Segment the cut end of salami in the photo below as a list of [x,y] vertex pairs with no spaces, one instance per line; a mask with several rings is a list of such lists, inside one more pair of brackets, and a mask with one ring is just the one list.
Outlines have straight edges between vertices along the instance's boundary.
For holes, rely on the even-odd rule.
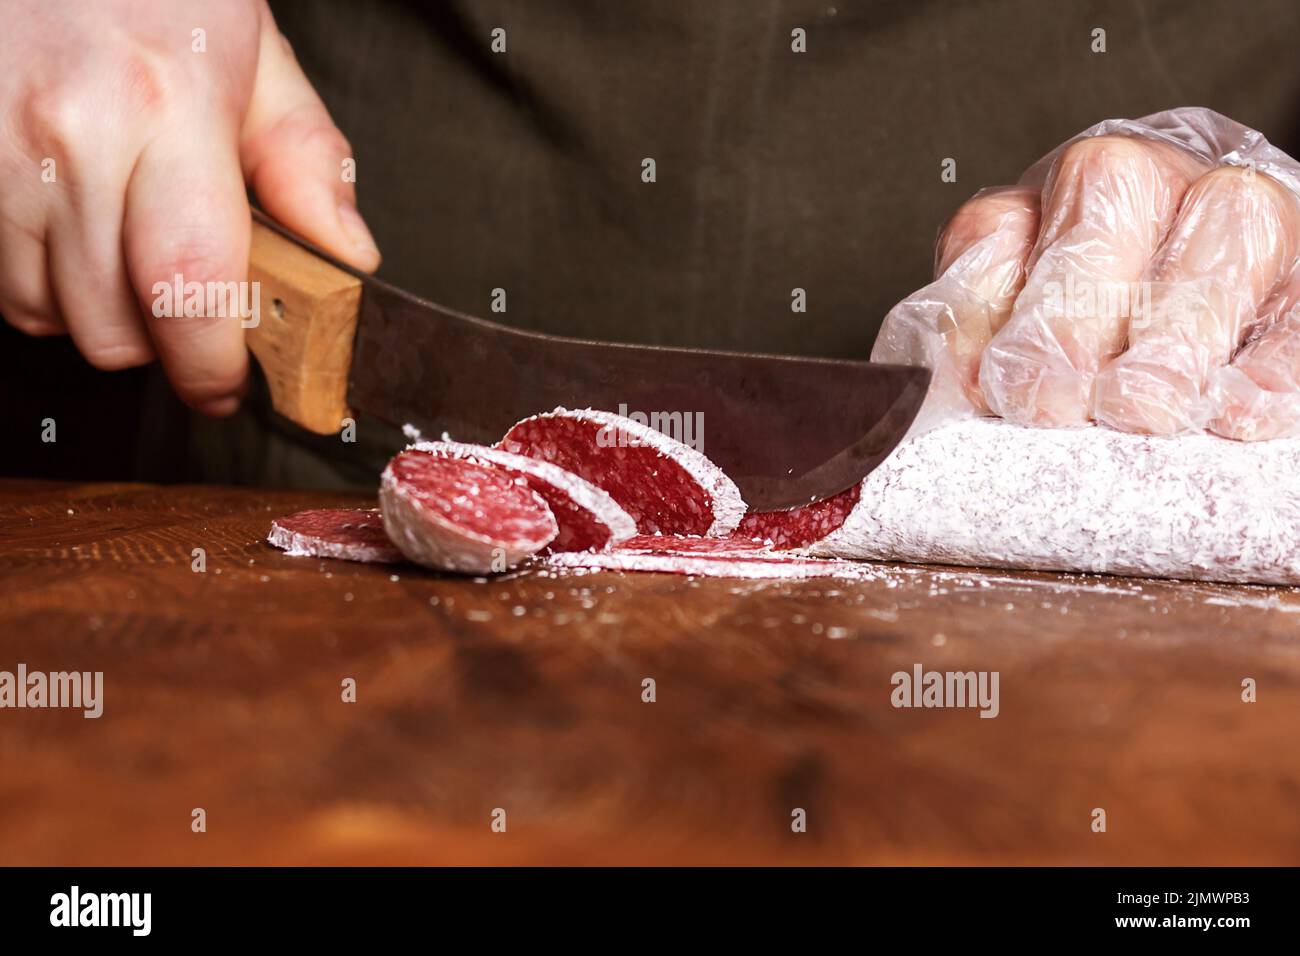
[[609,494],[582,478],[550,462],[529,458],[499,449],[463,443],[419,441],[411,449],[430,454],[479,462],[522,478],[548,505],[558,525],[558,532],[548,548],[554,551],[601,550],[631,537],[637,532],[634,520]]
[[318,509],[301,512],[274,520],[267,538],[268,543],[285,551],[290,555],[339,559],[370,563],[395,563],[403,560],[403,555],[388,538],[379,509]]
[[395,455],[383,473],[379,494],[384,526],[391,541],[412,561],[434,569],[481,574],[505,571],[546,547],[558,534],[558,525],[546,502],[520,477],[494,467],[463,458],[436,455],[411,450]]
[[862,483],[817,502],[791,509],[766,512],[749,512],[742,519],[733,537],[766,541],[774,548],[780,550],[805,548],[829,536],[843,525],[857,504],[861,493]]
[[558,408],[553,412],[528,418],[513,426],[497,446],[505,451],[554,464],[604,490],[634,519],[638,532],[686,535],[726,536],[736,528],[745,512],[745,505],[735,484],[701,453],[649,427],[611,413],[589,409],[574,411]]

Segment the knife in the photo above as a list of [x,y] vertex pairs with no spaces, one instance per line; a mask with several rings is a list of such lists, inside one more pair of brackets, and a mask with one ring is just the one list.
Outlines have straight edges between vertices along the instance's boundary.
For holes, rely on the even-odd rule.
[[733,479],[752,510],[772,510],[810,503],[851,487],[885,459],[906,433],[924,400],[931,374],[926,369],[865,362],[603,343],[518,330],[446,309],[342,264],[254,210],[249,279],[260,284],[258,324],[247,329],[247,343],[264,371],[275,411],[318,435],[338,432],[346,419],[362,411],[394,425],[412,424],[430,437],[446,433],[458,441],[493,445],[517,420],[561,406],[644,415],[646,422],[694,445]]

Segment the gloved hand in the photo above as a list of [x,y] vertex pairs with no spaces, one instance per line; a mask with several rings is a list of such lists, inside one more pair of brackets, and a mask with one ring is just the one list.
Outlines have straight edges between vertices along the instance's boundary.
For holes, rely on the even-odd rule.
[[1090,128],[1030,167],[1017,186],[983,190],[963,205],[940,233],[934,282],[900,302],[886,318],[872,355],[874,361],[927,365],[935,374],[918,429],[955,416],[991,413],[1022,424],[1076,426],[1096,421],[1130,432],[1169,435],[1206,429],[1244,440],[1300,434],[1300,311],[1291,311],[1300,301],[1300,165],[1256,133],[1210,110],[1184,107],[1134,121],[1109,120]]
[[0,35],[0,60],[5,70],[0,95],[0,312],[13,327],[32,335],[69,334],[82,354],[98,368],[115,369],[143,364],[158,356],[180,397],[208,414],[229,414],[238,404],[248,365],[240,316],[154,315],[155,283],[233,283],[246,279],[250,226],[245,186],[251,186],[269,213],[295,231],[361,269],[374,269],[380,256],[354,205],[356,188],[342,173],[351,151],[280,35],[264,0],[27,0],[5,4]]

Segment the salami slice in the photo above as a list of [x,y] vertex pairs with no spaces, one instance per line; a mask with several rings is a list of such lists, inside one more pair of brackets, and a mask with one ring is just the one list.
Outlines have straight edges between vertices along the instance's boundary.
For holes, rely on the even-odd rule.
[[558,534],[557,522],[545,501],[520,477],[498,468],[471,460],[407,450],[392,458],[382,476],[379,494],[384,526],[392,542],[412,561],[435,569],[481,574],[504,571],[546,547]]
[[558,532],[548,548],[553,551],[601,550],[636,534],[635,521],[609,494],[582,478],[548,462],[510,453],[500,449],[462,443],[421,441],[411,445],[412,449],[432,454],[473,460],[524,478],[528,484],[548,505],[558,525]]
[[801,579],[818,577],[865,578],[877,573],[870,568],[850,561],[795,557],[787,553],[756,550],[748,552],[660,552],[624,550],[620,547],[608,552],[592,553],[561,553],[552,555],[546,560],[552,568],[665,573],[697,576],[746,579]]
[[528,418],[513,426],[497,446],[506,451],[553,463],[605,490],[633,518],[640,533],[725,536],[735,529],[746,509],[736,485],[701,453],[655,430],[615,414],[590,409],[574,411],[558,408],[553,412]]
[[859,500],[862,487],[860,483],[837,494],[813,503],[791,509],[765,512],[749,512],[742,519],[732,537],[766,541],[775,549],[798,549],[807,547],[829,536],[843,525]]
[[791,579],[828,576],[861,578],[871,573],[866,567],[847,561],[794,555],[786,551],[775,551],[763,541],[732,536],[726,538],[662,535],[638,535],[601,554],[553,554],[548,562],[554,567],[605,570],[669,573],[701,576],[758,579]]
[[619,552],[657,553],[662,554],[705,554],[724,555],[771,551],[763,541],[740,538],[737,534],[725,538],[671,535],[637,535],[622,542],[618,547]]
[[299,512],[273,521],[267,540],[271,545],[284,550],[290,555],[330,558],[372,563],[393,563],[402,561],[404,557],[388,538],[379,509],[318,509]]

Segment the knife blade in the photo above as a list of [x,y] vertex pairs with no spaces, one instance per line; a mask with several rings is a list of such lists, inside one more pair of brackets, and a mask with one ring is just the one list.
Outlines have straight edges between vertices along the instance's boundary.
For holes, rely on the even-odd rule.
[[267,377],[275,410],[319,435],[339,431],[343,419],[361,411],[395,425],[412,424],[431,437],[447,432],[454,440],[493,445],[517,420],[558,407],[599,409],[629,415],[697,448],[732,477],[752,510],[774,510],[818,501],[854,485],[886,458],[908,430],[925,397],[931,375],[926,369],[866,362],[595,342],[515,329],[444,308],[338,262],[255,211],[249,273],[263,303],[256,326],[247,330],[248,343]]

